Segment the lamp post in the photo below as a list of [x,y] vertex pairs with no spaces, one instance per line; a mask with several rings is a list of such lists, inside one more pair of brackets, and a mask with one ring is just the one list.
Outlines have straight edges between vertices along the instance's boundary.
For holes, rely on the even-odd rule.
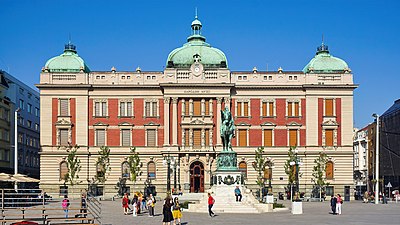
[[267,157],[266,165],[268,168],[268,194],[272,194],[272,168],[274,167],[270,157]]
[[[296,169],[295,174],[295,192],[298,192],[299,190],[299,167],[301,164],[300,160],[298,156],[298,150],[297,148],[294,150],[295,154],[294,161],[289,162],[290,166],[296,166],[295,169]],[[292,185],[294,184],[291,184],[291,200],[293,200],[293,190]]]
[[[18,173],[18,114],[21,110],[22,109],[18,108],[15,110],[14,127],[14,175],[17,175]],[[18,188],[17,180],[16,182],[15,180],[14,187],[16,191]]]
[[376,179],[375,186],[375,204],[378,204],[379,202],[379,115],[375,113],[372,115],[376,120],[376,132],[375,151],[375,175]]
[[176,170],[175,159],[174,157],[170,155],[170,148],[167,149],[168,154],[165,157],[164,155],[163,164],[165,166],[167,166],[167,192],[170,193],[171,193],[171,182],[170,178],[171,174],[171,165],[173,166],[175,170],[174,177],[174,188],[176,188]]

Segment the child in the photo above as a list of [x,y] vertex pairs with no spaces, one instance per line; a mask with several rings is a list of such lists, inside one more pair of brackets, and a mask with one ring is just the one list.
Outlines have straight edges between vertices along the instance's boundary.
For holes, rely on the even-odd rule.
[[62,207],[65,213],[65,218],[68,218],[68,208],[70,205],[70,203],[67,195],[65,195],[63,200],[62,201]]

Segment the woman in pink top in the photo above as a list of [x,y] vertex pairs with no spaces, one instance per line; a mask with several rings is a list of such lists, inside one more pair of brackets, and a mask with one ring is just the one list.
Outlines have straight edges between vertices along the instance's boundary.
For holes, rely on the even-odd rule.
[[341,215],[341,208],[343,201],[340,194],[337,194],[337,198],[336,209],[336,213],[337,215]]

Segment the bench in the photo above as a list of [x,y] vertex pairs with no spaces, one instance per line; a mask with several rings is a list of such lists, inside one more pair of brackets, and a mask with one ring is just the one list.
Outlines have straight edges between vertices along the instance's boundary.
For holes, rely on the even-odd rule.
[[55,224],[51,222],[55,221],[59,221],[63,222],[68,221],[82,221],[82,222],[82,224],[86,224],[84,223],[83,222],[84,221],[86,221],[91,224],[94,223],[94,219],[92,218],[50,218],[46,219],[46,224]]

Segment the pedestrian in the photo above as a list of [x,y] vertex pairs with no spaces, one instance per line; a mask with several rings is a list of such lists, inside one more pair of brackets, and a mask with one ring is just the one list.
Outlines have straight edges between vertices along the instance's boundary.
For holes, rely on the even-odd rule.
[[331,195],[330,206],[331,206],[332,214],[334,215],[336,214],[336,210],[337,198],[333,195]]
[[336,209],[336,214],[341,215],[342,211],[342,206],[343,202],[342,198],[340,194],[337,194]]
[[364,203],[368,203],[369,198],[369,194],[368,191],[365,191],[363,197],[363,201]]
[[153,199],[152,194],[150,194],[149,198],[148,196],[147,205],[149,213],[149,217],[153,217],[154,215],[154,205],[155,207],[154,198]]
[[138,196],[135,194],[132,200],[132,208],[133,206],[132,211],[133,218],[134,217],[138,216],[137,215],[137,210],[138,200]]
[[212,210],[212,208],[215,202],[215,200],[211,195],[211,193],[208,193],[208,209],[210,217],[214,217],[215,215],[215,214]]
[[62,201],[62,207],[65,213],[65,218],[68,218],[68,209],[70,205],[70,202],[67,195],[64,195],[64,199]]
[[178,202],[178,197],[175,197],[174,199],[173,206],[173,210],[172,212],[174,220],[174,225],[181,225],[181,219],[182,215],[179,200]]
[[240,190],[239,186],[236,186],[235,190],[234,191],[236,198],[236,202],[241,202],[242,198],[241,190]]
[[122,201],[122,205],[124,213],[124,215],[128,215],[129,206],[129,202],[128,195],[129,194],[125,193],[123,198]]
[[163,225],[170,225],[172,220],[174,220],[171,209],[172,206],[171,199],[169,196],[167,196],[164,202],[163,209]]
[[141,208],[141,212],[144,213],[144,212],[147,208],[146,200],[145,196],[141,193],[141,205],[140,203]]
[[86,194],[84,193],[82,193],[81,198],[81,203],[80,212],[82,217],[87,217],[87,207]]

